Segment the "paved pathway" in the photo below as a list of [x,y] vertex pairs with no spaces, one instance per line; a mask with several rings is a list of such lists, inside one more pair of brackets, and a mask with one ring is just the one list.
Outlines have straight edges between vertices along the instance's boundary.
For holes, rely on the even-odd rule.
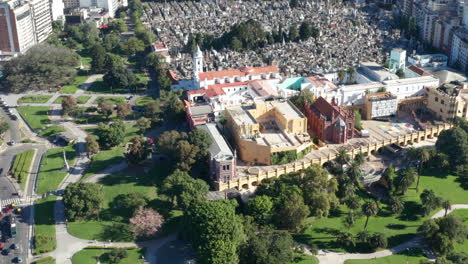
[[79,94],[78,95],[82,94],[98,79],[103,77],[105,75],[101,74],[94,74],[90,76],[89,76],[87,80],[82,84],[76,92],[75,94]]
[[122,163],[115,164],[101,171],[86,179],[85,182],[93,183],[97,183],[103,178],[110,174],[120,171],[121,171],[128,167],[128,166],[127,162],[120,162]]
[[[316,256],[319,260],[319,264],[341,264],[345,261],[349,259],[369,259],[380,258],[392,255],[403,251],[409,248],[424,248],[425,244],[423,238],[417,235],[412,239],[393,248],[367,254],[343,253],[329,252],[325,252],[320,250],[318,255]],[[455,204],[457,205],[452,205],[452,209],[448,211],[448,213],[452,212],[458,209],[468,209],[468,204]],[[443,209],[433,215],[431,218],[437,218],[445,216],[445,210]],[[311,255],[310,251],[306,250],[305,249],[305,253]]]

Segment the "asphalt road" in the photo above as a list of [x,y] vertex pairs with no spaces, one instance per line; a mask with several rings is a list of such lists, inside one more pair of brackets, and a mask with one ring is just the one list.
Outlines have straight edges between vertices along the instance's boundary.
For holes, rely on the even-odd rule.
[[[36,156],[33,162],[31,173],[27,188],[28,192],[22,196],[24,197],[30,197],[33,195],[37,172],[40,166],[40,158],[45,151],[47,151],[47,146],[36,144],[23,144],[21,145],[8,147],[5,151],[0,154],[0,167],[2,170],[0,177],[0,200],[6,200],[19,197],[12,195],[16,190],[10,182],[5,176],[8,172],[10,168],[15,155],[23,151],[30,149],[37,149]],[[0,264],[7,263],[12,263],[12,260],[19,256],[25,261],[28,259],[28,251],[31,245],[29,235],[29,227],[32,223],[30,218],[31,210],[30,206],[25,206],[21,215],[17,215],[17,223],[18,237],[10,238],[7,242],[3,241],[4,247],[8,247],[15,243],[20,247],[16,250],[11,250],[11,253],[8,255],[0,254]],[[8,227],[4,225],[4,232],[6,230],[8,234]]]

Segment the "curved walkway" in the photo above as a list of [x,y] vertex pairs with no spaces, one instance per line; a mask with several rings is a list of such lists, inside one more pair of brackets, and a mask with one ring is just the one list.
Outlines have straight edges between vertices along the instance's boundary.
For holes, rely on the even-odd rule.
[[[318,255],[316,256],[319,260],[319,264],[341,264],[350,259],[369,259],[380,258],[392,255],[403,251],[409,248],[424,248],[425,246],[424,240],[421,236],[417,235],[412,239],[393,248],[367,254],[351,253],[323,252],[325,251],[320,250]],[[448,214],[458,209],[468,209],[468,204],[455,204],[457,205],[452,205],[452,209],[447,212]],[[432,219],[437,218],[443,217],[445,214],[445,210],[443,209],[436,213],[431,217]],[[311,254],[310,251],[306,251],[306,254]]]

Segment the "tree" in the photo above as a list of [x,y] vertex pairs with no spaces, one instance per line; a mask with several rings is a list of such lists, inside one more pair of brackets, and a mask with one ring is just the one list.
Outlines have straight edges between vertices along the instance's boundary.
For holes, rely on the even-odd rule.
[[290,230],[298,230],[303,224],[306,218],[310,212],[308,208],[304,203],[303,199],[301,195],[293,191],[289,197],[285,197],[282,201],[278,203],[276,213],[274,218],[277,226],[280,227],[286,228]]
[[165,61],[164,57],[157,53],[151,52],[153,53],[148,54],[145,59],[145,62],[147,66],[152,68],[155,69],[160,69],[164,67]]
[[249,238],[247,243],[242,248],[240,252],[240,259],[239,263],[252,264],[257,264],[261,263],[268,264],[280,264],[293,262],[293,251],[294,243],[290,234],[283,232],[277,232],[266,230],[261,230],[256,234]]
[[117,116],[121,119],[123,120],[132,112],[131,105],[126,103],[122,103],[117,105]]
[[350,196],[344,201],[347,207],[351,210],[356,210],[360,208],[361,206],[360,200],[359,196],[355,195],[351,195],[353,196]]
[[164,70],[159,70],[156,75],[157,75],[157,82],[158,86],[161,90],[168,91],[171,89],[172,82],[169,78]]
[[76,68],[79,64],[78,56],[72,51],[64,47],[59,47],[47,44],[38,44],[29,49],[25,54],[15,57],[4,63],[2,70],[3,76],[0,80],[0,84],[7,92],[18,93],[37,90],[40,91],[54,89],[59,85],[63,84],[74,76],[76,72]]
[[370,239],[369,244],[370,245],[372,249],[382,248],[386,248],[388,244],[388,242],[387,238],[385,234],[380,232],[375,232]]
[[144,194],[137,192],[131,192],[133,193],[121,194],[116,196],[112,202],[112,207],[121,209],[122,213],[123,213],[128,217],[132,217],[137,209],[141,207],[145,207],[148,203],[148,201]]
[[403,200],[400,196],[392,196],[389,203],[391,207],[391,210],[394,215],[399,215],[404,209],[405,204]]
[[161,117],[160,116],[162,112],[159,102],[155,100],[156,101],[150,101],[150,102],[146,104],[145,109],[144,115],[153,122],[155,122],[159,121]]
[[96,137],[91,136],[87,136],[85,140],[86,142],[86,149],[88,157],[90,155],[92,155],[97,154],[99,151],[100,150],[99,145],[95,138]]
[[350,165],[346,172],[347,175],[353,183],[357,186],[359,186],[359,181],[362,176],[362,171],[359,162],[353,161]]
[[233,200],[217,200],[212,202],[202,202],[188,208],[184,217],[185,228],[187,236],[198,254],[200,263],[211,263],[215,264],[228,263],[239,263],[237,251],[244,237],[241,219],[236,215],[235,210],[237,202]]
[[343,218],[342,222],[346,229],[347,227],[348,231],[355,223],[356,221],[356,217],[354,212],[352,211],[350,211],[345,218]]
[[99,44],[96,44],[91,50],[92,61],[91,64],[91,69],[96,73],[102,73],[106,71],[106,51],[104,47]]
[[129,143],[127,147],[127,151],[125,155],[128,161],[132,164],[138,164],[146,159],[151,152],[151,148],[150,147],[149,142],[142,137],[140,136],[135,136]]
[[405,73],[403,69],[399,69],[396,71],[396,75],[401,79],[405,78]]
[[348,232],[339,232],[339,233],[336,238],[338,243],[346,247],[354,247],[355,245],[355,239],[352,233]]
[[65,214],[68,220],[74,221],[76,219],[90,216],[96,213],[100,210],[103,199],[102,194],[101,188],[97,184],[89,183],[84,183],[81,182],[77,183],[72,183],[67,186],[64,191],[63,195],[63,199],[65,207]]
[[196,163],[196,158],[200,151],[199,147],[191,144],[187,141],[185,140],[181,140],[176,143],[174,151],[174,154],[177,161],[177,166],[182,169],[188,171],[190,170],[192,164]]
[[467,134],[463,129],[459,127],[455,127],[441,132],[436,142],[436,147],[437,151],[445,154],[449,157],[449,161],[452,168],[456,167],[458,165],[468,164],[468,138]]
[[444,256],[451,252],[454,248],[456,243],[463,243],[466,238],[468,231],[463,222],[458,216],[453,215],[449,215],[441,218],[427,220],[417,229],[425,238],[429,246],[436,254],[440,256]]
[[105,48],[107,52],[113,52],[119,45],[120,39],[119,35],[115,34],[108,34],[104,37],[102,45]]
[[130,37],[122,46],[122,50],[128,55],[134,55],[138,52],[144,51],[145,49],[145,47],[144,42],[139,39],[135,37]]
[[104,101],[100,101],[98,104],[98,112],[103,115],[108,119],[113,114],[114,108],[112,104],[105,103]]
[[113,33],[117,33],[120,34],[120,33],[128,31],[128,29],[125,23],[122,19],[116,19],[118,20],[114,20],[109,23],[109,30],[113,32]]
[[1,120],[0,123],[0,135],[2,135],[9,130],[10,126],[8,122],[4,120]]
[[345,71],[341,69],[341,70],[338,71],[337,75],[340,83],[343,83],[345,81],[346,73]]
[[386,185],[389,191],[389,193],[393,193],[393,192],[395,189],[394,183],[397,176],[396,172],[392,164],[390,164],[387,168],[382,175],[382,178],[386,181]]
[[123,259],[127,257],[128,255],[127,251],[123,248],[114,248],[109,252],[104,254],[104,259],[108,261],[110,263],[118,263]]
[[304,41],[305,40],[310,39],[308,38],[312,37],[313,32],[313,28],[311,24],[310,26],[310,23],[306,21],[303,21],[300,26],[299,29],[299,35],[300,39]]
[[77,101],[75,97],[71,96],[64,96],[61,103],[62,107],[63,115],[68,115],[76,110],[77,106]]
[[136,238],[147,238],[154,237],[161,227],[164,222],[164,218],[158,213],[155,210],[148,208],[139,207],[137,211],[134,213],[133,217],[129,219],[130,224],[132,232]]
[[193,145],[199,148],[200,154],[204,157],[207,153],[208,155],[208,150],[212,143],[212,140],[210,136],[205,130],[197,128],[188,133],[188,142]]
[[355,122],[354,126],[358,131],[359,129],[359,131],[363,129],[361,120],[362,120],[361,114],[358,109],[354,110]]
[[173,204],[177,204],[179,207],[184,209],[205,200],[209,189],[209,187],[203,180],[197,179],[192,178],[187,172],[177,169],[175,171],[164,179],[161,190],[163,194],[167,195]]
[[249,214],[250,215],[254,218],[256,222],[260,224],[264,224],[268,222],[270,219],[274,204],[273,203],[270,197],[265,195],[260,195],[262,196],[257,196],[249,200],[247,206],[247,210]]
[[340,148],[337,153],[335,161],[342,166],[348,163],[351,159],[345,148]]
[[312,105],[314,101],[314,97],[313,93],[309,90],[308,89],[304,89],[298,94],[300,95],[295,96],[290,99],[293,104],[301,111],[304,113],[305,111],[305,107],[309,106],[307,105]]
[[299,35],[299,33],[296,25],[291,25],[289,30],[289,34],[288,35],[289,41],[296,41],[298,39]]
[[425,216],[429,215],[431,211],[442,205],[442,200],[440,197],[436,196],[433,190],[430,190],[426,189],[421,193],[420,197],[422,204],[423,213]]
[[417,176],[417,172],[415,168],[414,167],[410,167],[405,169],[400,169],[397,174],[398,175],[394,182],[395,186],[395,189],[399,192],[404,195],[412,184],[415,182]]
[[230,43],[232,50],[237,51],[238,51],[242,50],[243,46],[242,42],[236,37],[233,37],[231,40],[231,45]]
[[123,143],[125,138],[125,129],[126,131],[125,124],[120,120],[118,120],[109,125],[104,125],[106,124],[100,123],[98,126],[98,130],[97,132],[99,145],[104,148],[109,149]]
[[366,216],[366,220],[364,228],[365,229],[367,228],[368,222],[370,217],[377,215],[378,211],[378,208],[375,202],[373,201],[367,201],[363,204],[362,209],[362,211],[365,216]]
[[112,69],[106,74],[105,74],[103,78],[106,83],[113,89],[133,89],[134,85],[137,83],[137,79],[134,73],[130,70],[124,67],[119,67]]
[[188,135],[184,132],[180,133],[176,130],[170,130],[172,131],[167,131],[160,135],[158,139],[157,145],[157,149],[160,154],[166,155],[172,158],[176,157],[174,150],[176,145],[178,141],[183,140],[187,140]]
[[365,156],[364,154],[360,152],[361,153],[357,153],[354,158],[354,162],[356,162],[356,164],[360,166],[364,164],[365,160]]
[[116,69],[124,66],[123,62],[120,56],[107,52],[105,56],[105,67],[106,71],[112,71]]
[[145,133],[147,129],[149,129],[151,126],[151,122],[148,118],[142,117],[141,117],[136,121],[135,126],[139,129],[140,133],[141,134]]

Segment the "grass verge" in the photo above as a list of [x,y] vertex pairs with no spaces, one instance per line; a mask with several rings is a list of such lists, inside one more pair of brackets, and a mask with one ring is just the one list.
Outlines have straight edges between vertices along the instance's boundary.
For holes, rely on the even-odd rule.
[[124,97],[120,97],[109,96],[105,97],[99,97],[96,99],[96,103],[105,102],[103,103],[112,104],[121,104],[126,102],[126,101]]
[[[86,102],[92,97],[90,96],[80,96],[76,97],[77,99],[77,103],[80,104],[86,104]],[[66,96],[60,96],[52,103],[57,104],[61,104],[63,99]]]
[[411,248],[406,250],[403,252],[389,256],[381,258],[368,259],[362,260],[346,260],[344,264],[404,264],[402,263],[409,264],[419,264],[421,260],[427,259],[424,254],[422,250],[416,249]]
[[56,262],[54,258],[50,256],[48,257],[42,258],[37,260],[32,263],[34,264],[56,264]]
[[61,92],[64,93],[75,93],[78,89],[79,87],[85,83],[89,76],[85,75],[77,75],[70,84],[66,85],[63,86]]
[[28,95],[21,97],[18,101],[18,103],[46,103],[51,97],[52,99],[52,95]]
[[53,125],[48,127],[39,134],[39,136],[47,138],[53,138],[58,134],[65,131],[65,130],[63,127],[55,125]]
[[76,155],[74,145],[70,145],[63,148],[59,148],[49,149],[44,155],[42,159],[41,164],[37,186],[36,192],[40,195],[57,189],[59,185],[63,180],[68,173],[64,168],[63,150],[65,150],[66,155],[69,166],[73,166]]
[[17,181],[20,185],[22,189],[23,190],[24,190],[33,158],[34,158],[35,150],[31,149],[32,150],[27,150],[20,153],[16,155],[12,168],[10,171],[12,175]]
[[49,107],[45,106],[21,106],[17,107],[17,109],[20,114],[23,118],[33,130],[37,131],[43,128],[50,123],[48,116]]
[[[101,264],[111,264],[106,258],[106,254],[112,250],[108,248],[86,248],[76,253],[72,257],[72,264],[96,264],[98,259]],[[122,264],[143,264],[145,260],[141,257],[144,255],[144,250],[139,248],[134,249],[127,249],[128,256],[117,263]]]
[[44,253],[52,251],[56,248],[56,237],[55,226],[54,209],[56,197],[57,196],[51,195],[47,197],[36,201],[34,205],[35,207],[35,211],[34,218],[35,222],[34,229],[34,247],[33,252],[35,255]]

